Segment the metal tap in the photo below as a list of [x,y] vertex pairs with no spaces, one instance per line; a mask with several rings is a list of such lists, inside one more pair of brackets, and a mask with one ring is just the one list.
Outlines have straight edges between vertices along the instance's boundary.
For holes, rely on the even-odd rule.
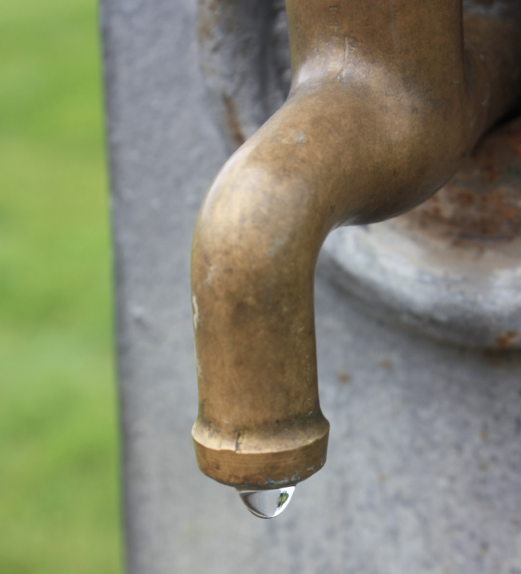
[[329,232],[339,226],[376,222],[404,213],[427,199],[449,179],[483,133],[515,108],[521,93],[521,10],[516,0],[492,2],[498,9],[482,11],[475,1],[464,11],[461,0],[377,0],[368,3],[352,0],[287,0],[293,81],[287,102],[228,160],[215,179],[201,209],[194,234],[192,258],[193,311],[200,404],[193,435],[199,466],[210,478],[238,488],[265,489],[291,486],[317,472],[325,464],[329,426],[320,409],[317,379],[313,300],[314,269],[321,246]]

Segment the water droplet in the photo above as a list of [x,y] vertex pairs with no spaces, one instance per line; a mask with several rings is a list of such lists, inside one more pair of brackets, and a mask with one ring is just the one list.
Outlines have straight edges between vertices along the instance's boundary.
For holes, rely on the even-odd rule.
[[295,490],[295,485],[290,487],[265,490],[259,490],[237,489],[243,502],[251,513],[258,517],[265,519],[274,518],[283,512],[287,507]]

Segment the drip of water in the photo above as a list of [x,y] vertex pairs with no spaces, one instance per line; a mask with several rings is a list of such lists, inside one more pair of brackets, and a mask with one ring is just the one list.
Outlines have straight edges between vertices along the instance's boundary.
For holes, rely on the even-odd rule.
[[295,490],[295,485],[290,487],[265,490],[237,489],[241,499],[251,513],[258,517],[265,519],[274,518],[283,512],[287,507]]

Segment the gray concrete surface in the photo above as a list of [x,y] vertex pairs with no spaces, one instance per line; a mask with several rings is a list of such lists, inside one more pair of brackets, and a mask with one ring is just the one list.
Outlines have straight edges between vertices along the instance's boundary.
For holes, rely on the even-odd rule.
[[521,358],[517,352],[487,353],[441,344],[366,317],[356,300],[337,289],[318,273],[316,301],[319,366],[323,409],[332,426],[328,463],[321,472],[299,486],[289,509],[274,521],[260,521],[246,511],[235,492],[202,476],[197,469],[189,433],[196,414],[196,389],[189,293],[189,254],[192,229],[205,189],[225,158],[225,150],[209,114],[197,61],[195,0],[104,0],[102,10],[118,298],[119,370],[124,447],[126,549],[128,574],[482,574],[521,574]]

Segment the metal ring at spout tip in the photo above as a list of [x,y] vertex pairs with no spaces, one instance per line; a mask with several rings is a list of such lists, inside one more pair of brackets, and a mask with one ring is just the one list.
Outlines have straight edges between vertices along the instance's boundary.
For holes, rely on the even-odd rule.
[[326,462],[329,431],[329,423],[324,419],[325,423],[318,428],[318,436],[312,441],[293,448],[287,448],[288,442],[282,442],[278,451],[251,452],[247,453],[209,447],[199,442],[192,432],[197,460],[200,470],[209,477],[223,484],[237,488],[250,489],[272,489],[293,486],[311,476],[322,468]]

